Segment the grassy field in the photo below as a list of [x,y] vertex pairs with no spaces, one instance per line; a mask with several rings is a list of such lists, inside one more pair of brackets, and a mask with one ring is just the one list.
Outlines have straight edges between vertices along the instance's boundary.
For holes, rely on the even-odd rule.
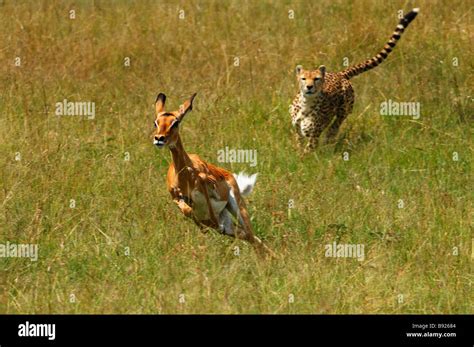
[[[38,244],[39,261],[22,258],[0,258],[0,313],[474,313],[473,236],[474,219],[473,178],[473,5],[471,1],[322,1],[268,1],[130,2],[126,1],[0,2],[0,243]],[[184,99],[197,92],[194,108],[182,125],[181,134],[186,150],[232,171],[259,172],[258,184],[248,203],[255,233],[276,251],[282,259],[262,261],[248,244],[210,232],[202,233],[175,208],[166,189],[165,176],[171,157],[168,150],[157,150],[152,144],[155,95],[161,91],[168,95],[168,107],[175,110]],[[329,72],[343,70],[345,58],[354,65],[378,52],[396,27],[398,9],[408,10],[417,5],[421,11],[384,64],[352,80],[357,97],[353,113],[343,125],[336,144],[322,146],[313,154],[301,157],[295,145],[288,107],[297,90],[293,69],[298,63],[307,68],[325,64]],[[421,118],[380,116],[380,104],[387,100],[421,103]],[[259,162],[255,168],[245,163],[217,163],[217,151],[225,148],[257,150]],[[64,100],[95,103],[95,118],[55,115],[55,104]],[[325,257],[325,245],[335,243],[364,245],[365,259]]]

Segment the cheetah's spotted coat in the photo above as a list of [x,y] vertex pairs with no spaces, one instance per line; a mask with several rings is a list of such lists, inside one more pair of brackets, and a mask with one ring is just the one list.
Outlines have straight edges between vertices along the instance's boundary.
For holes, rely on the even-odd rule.
[[305,138],[308,139],[304,152],[309,152],[317,146],[321,133],[327,128],[327,140],[335,138],[342,123],[351,112],[354,104],[354,91],[349,80],[358,75],[381,64],[395,46],[405,29],[418,13],[418,9],[414,9],[402,18],[391,38],[380,52],[372,58],[362,63],[350,67],[343,71],[335,73],[326,72],[326,68],[322,66],[315,70],[305,70],[299,65],[296,69],[296,74],[301,89],[290,106],[290,112],[292,119],[292,124],[296,131],[297,140],[300,146],[304,146]]

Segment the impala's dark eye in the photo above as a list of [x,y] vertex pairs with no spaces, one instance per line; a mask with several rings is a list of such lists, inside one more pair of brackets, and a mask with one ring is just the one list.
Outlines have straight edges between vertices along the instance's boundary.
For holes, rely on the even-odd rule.
[[303,78],[300,79],[304,81],[307,79],[303,77]]
[[173,122],[170,128],[173,129],[171,128],[175,128],[179,125],[179,121],[177,120]]
[[157,121],[154,122],[154,127],[157,128],[158,126]]

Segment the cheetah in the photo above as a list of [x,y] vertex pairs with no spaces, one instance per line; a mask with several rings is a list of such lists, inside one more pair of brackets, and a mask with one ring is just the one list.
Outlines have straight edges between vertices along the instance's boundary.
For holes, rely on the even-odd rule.
[[[337,134],[342,123],[352,111],[354,100],[354,92],[350,79],[381,64],[393,49],[404,31],[418,14],[419,9],[415,8],[405,15],[400,21],[390,39],[381,51],[375,56],[363,62],[336,73],[326,72],[326,68],[323,64],[314,70],[304,70],[302,66],[298,65],[295,70],[297,79],[299,83],[299,91],[289,109],[292,120],[292,124],[296,131],[296,137],[299,147],[304,149],[304,153],[310,152],[317,147],[321,133],[327,129],[326,142],[334,138]],[[305,147],[305,138],[307,142]]]

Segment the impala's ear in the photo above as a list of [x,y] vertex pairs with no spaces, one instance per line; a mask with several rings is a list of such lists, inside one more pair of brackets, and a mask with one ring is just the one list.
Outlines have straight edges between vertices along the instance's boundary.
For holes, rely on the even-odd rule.
[[324,65],[320,65],[319,68],[318,68],[322,75],[324,78],[324,76],[326,72],[326,67]]
[[165,94],[161,93],[160,92],[157,96],[155,103],[155,107],[156,111],[157,114],[161,112],[163,112],[166,100],[166,98]]
[[194,93],[191,97],[182,104],[179,109],[179,120],[183,120],[182,119],[188,112],[192,110],[193,102],[194,99],[197,94],[198,93]]
[[302,65],[297,65],[295,69],[295,72],[297,76],[300,74],[303,69]]

